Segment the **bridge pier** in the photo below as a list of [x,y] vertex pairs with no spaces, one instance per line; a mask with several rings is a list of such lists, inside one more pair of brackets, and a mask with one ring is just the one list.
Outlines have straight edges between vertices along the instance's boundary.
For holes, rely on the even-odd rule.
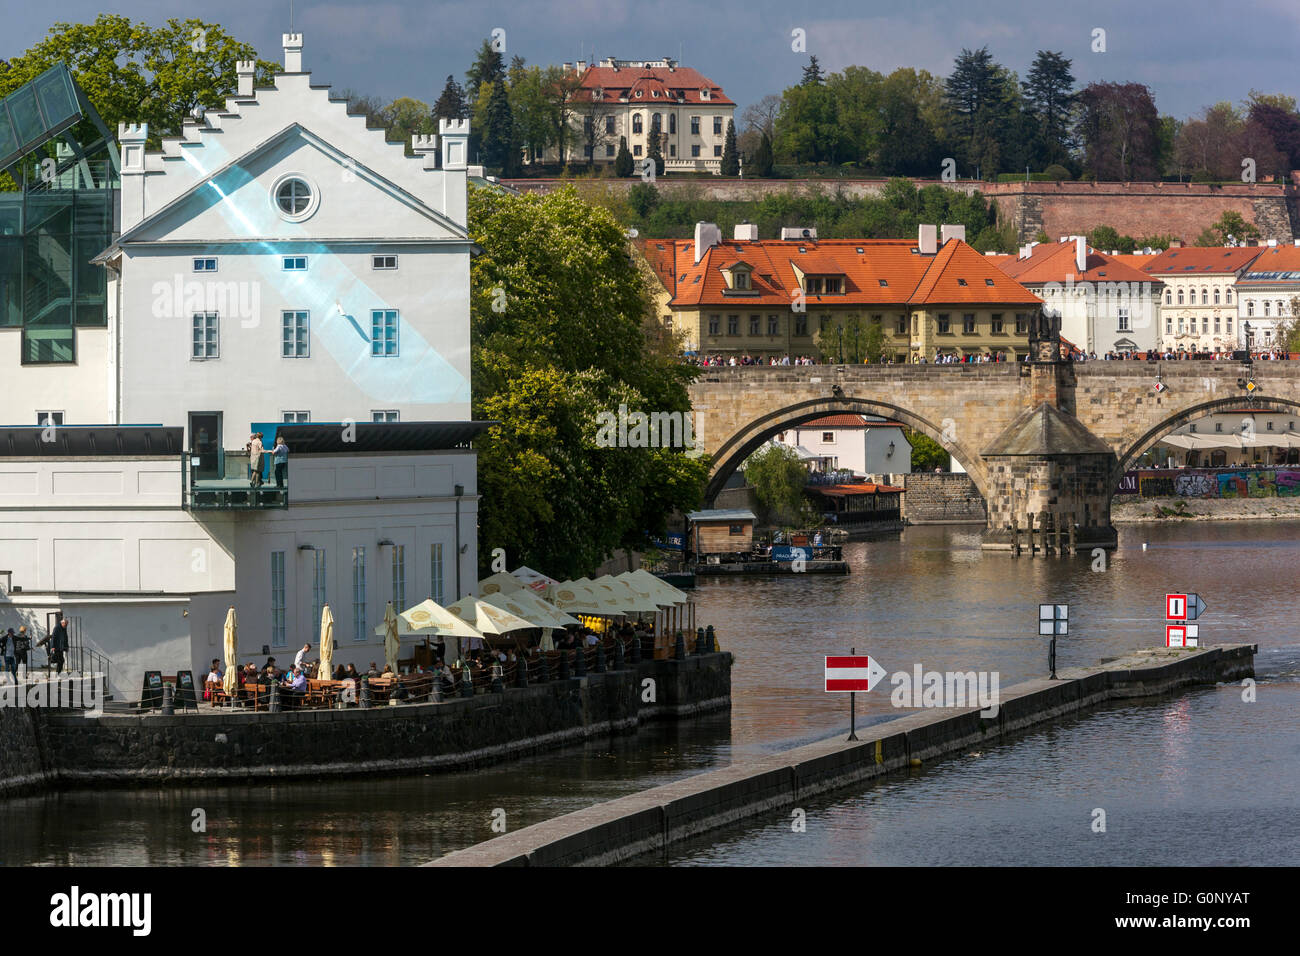
[[1021,414],[982,455],[987,474],[988,525],[983,537],[983,549],[1015,551],[1020,527],[1027,529],[1030,556],[1037,544],[1043,554],[1061,549],[1065,521],[1072,523],[1067,535],[1075,548],[1115,548],[1118,538],[1109,518],[1116,456],[1110,448],[1072,417],[1045,402]]

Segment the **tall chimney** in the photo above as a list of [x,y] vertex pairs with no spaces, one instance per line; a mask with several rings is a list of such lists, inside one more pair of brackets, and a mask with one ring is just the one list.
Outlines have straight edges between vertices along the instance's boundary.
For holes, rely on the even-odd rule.
[[965,226],[960,224],[943,224],[941,228],[941,235],[942,243],[946,244],[949,239],[957,239],[965,242]]
[[697,222],[695,230],[694,260],[697,265],[707,250],[721,243],[721,233],[719,228],[716,224],[704,222]]
[[741,223],[734,226],[734,241],[758,241],[758,225],[749,223]]
[[937,226],[930,224],[920,224],[918,228],[918,244],[919,252],[924,255],[932,255],[936,253],[937,249]]
[[1086,237],[1080,236],[1075,236],[1075,260],[1077,273],[1080,275],[1087,271],[1087,242]]

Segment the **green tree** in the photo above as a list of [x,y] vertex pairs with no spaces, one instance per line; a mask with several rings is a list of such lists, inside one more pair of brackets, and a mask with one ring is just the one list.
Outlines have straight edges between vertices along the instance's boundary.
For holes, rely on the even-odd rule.
[[1061,53],[1039,50],[1022,86],[1026,111],[1034,120],[1036,139],[1033,148],[1033,164],[1037,166],[1052,164],[1063,164],[1069,161],[1073,145],[1073,131],[1076,124],[1076,98],[1074,90],[1075,79],[1071,71],[1072,61]]
[[739,158],[736,141],[734,122],[728,119],[721,162],[721,176],[739,176]]
[[432,113],[436,123],[437,119],[446,119],[450,120],[467,118],[468,110],[465,91],[455,80],[453,75],[448,75],[442,92],[433,107]]
[[518,158],[512,111],[504,81],[498,80],[493,83],[484,112],[481,141],[482,159],[486,165],[499,168],[503,176],[512,176],[517,172]]
[[[194,18],[182,20],[171,18],[158,28],[115,14],[101,14],[91,24],[54,23],[47,36],[19,56],[0,62],[0,97],[6,96],[56,63],[65,62],[110,131],[115,133],[120,122],[143,122],[149,125],[149,146],[156,148],[163,136],[180,134],[184,119],[198,109],[218,109],[237,91],[236,61],[256,60],[258,83],[266,84],[280,67],[272,61],[258,60],[253,46],[235,39],[217,24]],[[82,143],[89,145],[99,137],[88,124],[75,132]]]
[[1224,212],[1218,220],[1201,232],[1194,245],[1205,247],[1224,246],[1234,244],[1241,244],[1246,240],[1260,238],[1260,232],[1254,225],[1246,222],[1240,213],[1228,210]]
[[954,70],[945,83],[945,99],[952,116],[953,128],[962,158],[968,166],[977,167],[982,175],[993,176],[1000,170],[1009,129],[1017,115],[1018,90],[1011,75],[994,61],[987,47],[976,50],[963,49],[955,61]]
[[753,488],[765,521],[772,524],[787,524],[800,521],[806,510],[804,491],[808,480],[808,472],[792,448],[776,443],[770,443],[749,458],[743,466],[746,483]]
[[616,548],[639,548],[663,530],[668,513],[698,507],[708,463],[679,448],[602,447],[597,412],[617,413],[619,406],[650,412],[690,413],[687,386],[694,373],[644,328],[648,299],[642,275],[628,257],[624,227],[605,210],[587,203],[570,186],[545,195],[516,195],[472,188],[469,197],[470,237],[484,251],[471,262],[472,410],[476,418],[500,422],[476,442],[479,459],[481,559],[486,567],[492,548],[503,547],[512,558],[562,577],[586,574]]
[[633,160],[630,152],[627,147],[626,136],[620,136],[619,146],[614,165],[615,175],[621,178],[625,178],[632,175],[633,171]]
[[1078,132],[1084,146],[1086,167],[1094,179],[1101,181],[1138,181],[1158,178],[1161,162],[1160,148],[1161,124],[1151,92],[1144,84],[1091,83],[1079,94],[1080,114]]
[[908,429],[904,433],[912,448],[911,456],[912,472],[932,472],[937,468],[948,472],[950,464],[950,453],[938,442],[923,433]]
[[816,55],[810,55],[809,60],[809,64],[803,68],[803,72],[801,80],[801,85],[821,85],[824,81],[824,74]]
[[[1277,347],[1288,353],[1300,353],[1300,320],[1293,318],[1278,321],[1275,332]],[[1290,315],[1295,316],[1300,315],[1300,297],[1293,297],[1290,301]]]
[[885,356],[886,344],[886,335],[880,319],[873,319],[868,325],[865,332],[863,343],[863,354],[864,360],[873,364],[879,364]]
[[631,207],[642,220],[648,217],[660,200],[658,190],[654,184],[642,182],[632,186],[628,193],[628,202]]
[[394,101],[386,107],[384,111],[386,134],[389,140],[404,142],[407,155],[413,155],[410,139],[413,134],[428,135],[437,133],[437,121],[427,104],[415,99],[403,97]]
[[756,176],[760,178],[769,178],[773,175],[774,159],[771,140],[766,132],[761,132],[756,150],[750,160],[750,164]]
[[[655,113],[651,121],[647,149],[647,157],[653,162],[656,176],[662,176],[665,169],[665,162],[662,154],[661,143],[663,138],[660,114]],[[724,151],[723,164],[723,173],[725,176],[726,156]]]

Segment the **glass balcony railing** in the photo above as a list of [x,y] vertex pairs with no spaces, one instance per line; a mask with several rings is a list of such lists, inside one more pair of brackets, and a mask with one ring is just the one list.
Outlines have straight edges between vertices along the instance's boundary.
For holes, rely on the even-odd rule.
[[288,507],[289,495],[287,476],[284,487],[277,487],[274,480],[274,471],[268,455],[263,455],[263,477],[260,485],[254,483],[249,472],[247,454],[241,451],[218,450],[209,454],[191,453],[184,454],[182,468],[185,479],[183,495],[183,508],[192,511],[218,511],[261,510]]

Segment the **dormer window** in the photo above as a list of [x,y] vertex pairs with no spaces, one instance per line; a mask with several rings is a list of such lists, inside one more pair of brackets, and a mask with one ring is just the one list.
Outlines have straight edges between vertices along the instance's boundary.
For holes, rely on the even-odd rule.
[[741,260],[736,260],[719,267],[727,284],[726,292],[752,292],[753,288],[751,279],[752,269],[751,265]]
[[710,99],[710,90],[706,88],[702,88],[700,91],[700,98],[702,101],[706,101]]
[[734,288],[740,291],[747,291],[751,289],[750,280],[750,275],[747,271],[739,270],[734,273]]

